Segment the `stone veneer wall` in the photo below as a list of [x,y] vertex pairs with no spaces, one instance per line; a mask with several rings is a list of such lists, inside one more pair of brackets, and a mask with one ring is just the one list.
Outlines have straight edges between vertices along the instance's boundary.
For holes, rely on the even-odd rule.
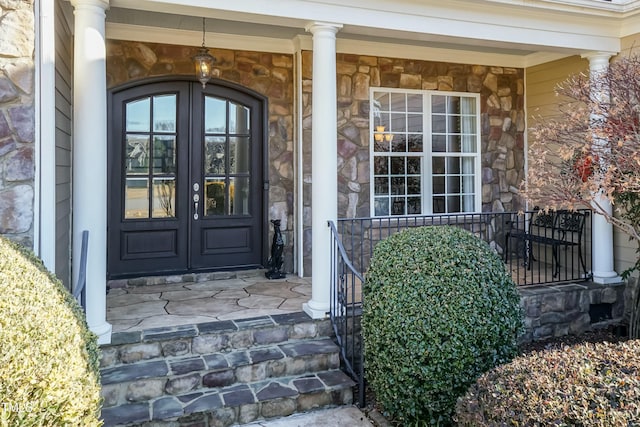
[[[216,78],[236,83],[268,97],[269,125],[268,133],[269,137],[268,145],[270,190],[269,191],[269,219],[281,219],[281,227],[285,241],[284,260],[284,271],[293,272],[293,210],[294,185],[293,162],[293,55],[246,51],[236,51],[221,49],[210,49],[210,53],[215,57],[214,74]],[[194,69],[191,58],[197,53],[198,48],[183,46],[107,40],[107,86],[111,88],[135,80],[158,76],[185,75],[193,75]],[[273,229],[267,229],[263,232],[271,234]]]
[[622,283],[603,285],[590,282],[579,283],[528,287],[519,288],[524,318],[524,332],[520,339],[524,342],[537,341],[570,334],[577,335],[592,329],[612,325],[619,325],[625,322],[625,295],[626,285]]
[[[369,131],[370,87],[377,87],[434,90],[479,93],[481,98],[482,208],[484,212],[517,211],[525,206],[517,196],[517,188],[524,177],[524,139],[525,125],[524,102],[524,69],[448,63],[345,54],[337,54],[338,130],[338,218],[370,217],[370,135]],[[304,189],[304,275],[311,275],[311,128],[312,52],[305,50],[302,54],[303,104]]]
[[34,4],[33,0],[0,0],[0,185],[0,233],[33,249],[34,187],[35,168],[34,163],[34,144],[35,140],[34,121],[35,98],[34,93],[34,43],[35,35]]

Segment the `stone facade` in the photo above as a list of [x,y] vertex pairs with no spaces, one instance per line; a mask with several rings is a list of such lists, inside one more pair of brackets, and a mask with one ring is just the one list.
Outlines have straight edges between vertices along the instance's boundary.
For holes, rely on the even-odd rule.
[[[285,244],[283,271],[293,272],[293,225],[294,199],[293,148],[294,144],[293,87],[293,55],[219,49],[210,49],[210,53],[215,57],[214,70],[215,78],[239,84],[267,97],[269,110],[268,147],[270,189],[269,194],[269,219],[281,219],[281,228]],[[198,48],[183,46],[107,40],[107,86],[113,88],[122,84],[151,77],[166,76],[194,75],[194,67],[191,59],[197,52]],[[265,229],[263,233],[271,233],[270,229]]]
[[0,78],[0,233],[29,247],[33,248],[34,192],[34,179],[35,175],[34,154],[35,129],[34,120],[35,99],[34,94],[34,45],[35,29],[33,0],[14,1],[8,0],[0,0]]
[[[370,210],[369,87],[401,88],[479,93],[481,98],[482,211],[514,211],[523,207],[515,193],[524,175],[524,73],[522,69],[446,63],[343,54],[337,54],[338,125],[338,217],[367,217]],[[285,271],[293,272],[294,155],[294,129],[293,57],[289,55],[217,49],[210,49],[216,59],[214,76],[246,87],[269,97],[269,177],[271,185],[269,195],[269,219],[280,218],[285,242]],[[107,78],[110,89],[124,83],[155,76],[191,75],[193,68],[191,59],[197,48],[191,47],[109,40],[107,44]],[[302,80],[303,174],[304,270],[306,275],[311,275],[311,154],[312,52],[302,51]]]
[[[484,212],[517,211],[524,206],[516,195],[518,186],[524,177],[524,138],[525,126],[524,103],[524,69],[462,64],[446,63],[345,54],[337,54],[338,133],[338,217],[370,217],[370,162],[369,99],[371,87],[434,90],[479,93],[481,97],[482,208]],[[302,52],[303,105],[304,197],[304,253],[305,275],[311,275],[311,142],[312,52],[306,51]]]

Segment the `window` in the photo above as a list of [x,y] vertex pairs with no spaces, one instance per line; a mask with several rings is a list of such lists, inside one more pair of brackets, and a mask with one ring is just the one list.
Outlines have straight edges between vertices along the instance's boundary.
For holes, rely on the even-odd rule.
[[372,88],[371,113],[371,138],[372,180],[371,189],[373,201],[371,209],[373,216],[392,216],[476,212],[480,210],[480,160],[479,95],[475,94],[435,91],[418,91]]

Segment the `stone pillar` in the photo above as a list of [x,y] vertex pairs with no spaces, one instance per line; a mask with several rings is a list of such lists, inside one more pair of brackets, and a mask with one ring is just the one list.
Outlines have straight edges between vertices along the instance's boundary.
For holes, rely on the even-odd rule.
[[74,10],[75,21],[74,30],[74,115],[73,182],[73,283],[77,283],[80,267],[82,231],[87,229],[89,233],[86,279],[86,313],[88,325],[97,336],[99,343],[109,343],[111,338],[111,325],[106,322],[107,196],[107,147],[106,102],[105,17],[105,11],[109,5],[108,0],[71,0]]
[[[614,271],[614,262],[613,227],[610,223],[606,221],[603,215],[595,213],[592,219],[592,267],[593,281],[600,284],[615,283],[622,281],[621,277]],[[613,53],[606,52],[592,52],[581,56],[589,60],[590,77],[593,77],[607,70],[609,66],[609,60]],[[596,196],[597,202],[604,212],[608,214],[612,214],[612,207],[610,202],[604,195],[600,194]],[[607,93],[596,93],[593,95],[604,99],[610,95]],[[609,142],[595,139],[594,144],[606,144]]]
[[313,318],[325,318],[329,310],[331,258],[331,234],[327,224],[329,220],[336,221],[337,217],[337,105],[336,82],[336,34],[342,26],[338,24],[314,23],[307,25],[306,30],[313,34],[312,107],[312,180],[313,184],[312,201],[312,299],[303,305],[303,310]]

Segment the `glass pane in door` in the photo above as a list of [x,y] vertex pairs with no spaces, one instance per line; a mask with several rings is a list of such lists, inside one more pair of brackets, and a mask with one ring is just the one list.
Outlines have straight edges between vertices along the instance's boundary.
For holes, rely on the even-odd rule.
[[145,98],[129,102],[126,105],[126,116],[125,127],[127,132],[149,132],[150,128],[150,97]]
[[206,216],[221,215],[225,215],[226,184],[225,178],[206,178],[205,181],[204,197],[205,195],[204,206],[204,213]]
[[125,185],[125,218],[132,219],[149,218],[149,212],[148,208],[149,200],[149,182],[147,178],[127,178]]
[[206,133],[226,133],[227,129],[227,123],[226,118],[227,113],[226,104],[227,104],[226,100],[208,96],[205,99],[205,126],[204,128]]
[[155,218],[168,218],[175,217],[175,179],[172,177],[167,177],[163,178],[153,178],[153,212],[152,216]]
[[230,137],[230,143],[229,155],[230,157],[230,173],[235,174],[240,174],[249,173],[250,165],[249,137]]
[[225,158],[226,146],[226,137],[208,136],[205,139],[205,166],[204,164],[205,174],[209,174],[224,175],[226,171],[226,162]]
[[176,95],[172,94],[168,95],[154,96],[153,121],[154,125],[153,128],[154,132],[176,132]]
[[154,163],[153,168],[153,173],[172,174],[176,172],[176,160],[175,156],[176,150],[176,138],[173,134],[169,136],[155,136],[153,146],[154,150],[153,155],[153,159]]
[[149,148],[149,139],[148,135],[139,135],[133,134],[131,135],[127,135],[126,140],[126,145],[125,170],[127,174],[148,174]]
[[230,179],[230,215],[249,215],[249,184],[250,182],[249,177],[238,177]]
[[234,134],[245,134],[249,133],[250,129],[250,110],[246,107],[242,105],[231,102],[229,104],[229,133]]

